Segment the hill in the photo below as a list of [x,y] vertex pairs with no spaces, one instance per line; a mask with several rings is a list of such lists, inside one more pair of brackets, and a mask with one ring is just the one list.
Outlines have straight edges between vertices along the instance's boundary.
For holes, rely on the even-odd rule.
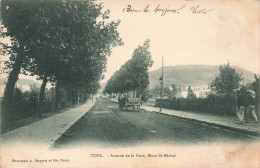
[[[210,84],[215,77],[219,74],[219,66],[207,65],[179,65],[177,66],[172,66],[164,67],[164,84],[165,86],[169,86],[172,84],[182,85],[189,86],[187,85],[196,86],[200,86]],[[252,82],[255,80],[254,77],[254,73],[251,72],[242,68],[235,66],[231,66],[234,68],[239,72],[242,73],[242,76],[244,80],[244,83]],[[161,68],[150,72],[149,73],[150,86],[154,86],[159,85],[159,79],[161,75]]]
[[[29,86],[33,84],[36,84],[37,87],[40,87],[41,84],[38,82],[34,80],[28,79],[19,79],[17,82],[17,84],[21,85],[25,85]],[[0,85],[6,85],[7,79],[8,78],[0,78]]]

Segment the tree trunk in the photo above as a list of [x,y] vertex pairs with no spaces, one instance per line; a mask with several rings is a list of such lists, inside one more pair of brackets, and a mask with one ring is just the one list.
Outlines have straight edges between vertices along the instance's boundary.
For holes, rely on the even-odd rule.
[[4,99],[2,109],[2,124],[4,125],[3,121],[4,122],[8,122],[11,118],[12,106],[13,102],[14,94],[15,85],[18,79],[18,78],[21,68],[23,61],[24,56],[22,54],[18,53],[15,59],[12,70],[10,72],[6,86],[4,94]]
[[59,98],[60,83],[59,79],[58,78],[57,81],[55,89],[55,99],[54,110],[57,111],[58,110]]
[[78,94],[74,93],[74,105],[78,104],[77,103],[77,95]]
[[84,94],[84,92],[81,96],[82,103],[83,102],[85,101]]
[[48,81],[47,80],[47,75],[45,74],[44,76],[40,90],[38,103],[36,113],[36,117],[39,117],[41,114],[41,110],[44,98],[45,91],[46,85]]
[[68,96],[69,94],[68,101],[70,105],[72,101],[72,95],[70,90],[69,92]]
[[78,92],[77,94],[77,104],[81,103],[80,102],[80,97]]

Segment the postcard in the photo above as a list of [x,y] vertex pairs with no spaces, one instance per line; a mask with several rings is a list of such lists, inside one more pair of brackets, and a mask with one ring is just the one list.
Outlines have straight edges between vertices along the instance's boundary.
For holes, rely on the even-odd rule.
[[259,127],[260,107],[260,40],[260,3],[256,0],[146,0],[142,1],[134,0],[49,0],[45,1],[33,0],[1,0],[1,76],[0,81],[1,121],[0,168],[50,168],[61,167],[65,168],[122,167],[137,168],[200,167],[241,167],[260,168],[260,131]]

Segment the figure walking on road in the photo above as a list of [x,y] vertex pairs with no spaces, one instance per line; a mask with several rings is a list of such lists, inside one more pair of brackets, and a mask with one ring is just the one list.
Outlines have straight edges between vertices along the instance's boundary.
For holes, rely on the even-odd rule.
[[258,120],[257,116],[255,112],[255,95],[254,91],[250,90],[239,89],[241,90],[238,93],[237,104],[238,102],[237,112],[236,112],[239,122],[240,123],[242,124],[247,121],[250,115],[251,114],[255,120],[255,121],[257,124]]
[[250,115],[251,114],[255,120],[256,124],[258,121],[258,120],[257,116],[255,112],[255,92],[251,90],[248,90],[247,93],[245,101],[247,102],[245,102],[246,108],[246,113],[248,118]]
[[245,111],[245,107],[246,89],[244,88],[242,88],[238,91],[237,96],[237,103],[236,114],[238,118],[240,124],[243,124],[245,121],[244,113]]

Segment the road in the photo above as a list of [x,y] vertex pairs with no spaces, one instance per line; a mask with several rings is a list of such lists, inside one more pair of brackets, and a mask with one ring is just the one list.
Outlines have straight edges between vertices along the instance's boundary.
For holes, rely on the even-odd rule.
[[228,143],[242,143],[254,142],[258,140],[253,137],[229,131],[192,121],[180,119],[173,116],[166,115],[153,112],[142,111],[138,112],[127,111],[127,112],[119,110],[117,103],[107,99],[98,99],[95,106],[55,143],[56,148],[61,148],[78,144],[113,147],[123,147],[148,144],[192,144]]

